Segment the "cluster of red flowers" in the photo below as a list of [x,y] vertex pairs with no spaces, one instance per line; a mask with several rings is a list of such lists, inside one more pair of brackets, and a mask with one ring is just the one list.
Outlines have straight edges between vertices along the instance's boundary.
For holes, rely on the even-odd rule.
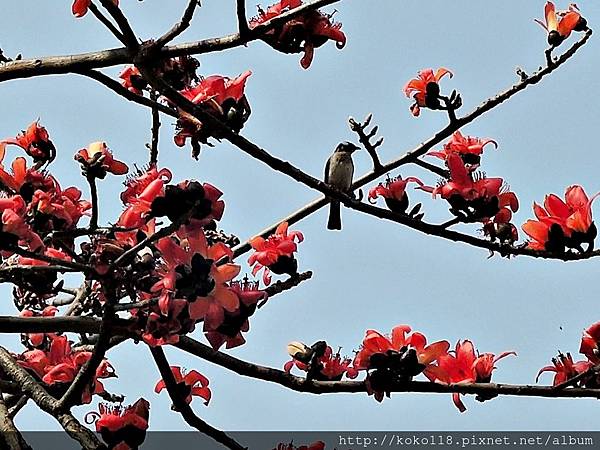
[[573,185],[566,189],[564,201],[554,194],[547,195],[543,207],[534,202],[533,209],[537,220],[528,220],[522,227],[523,231],[532,239],[529,243],[529,248],[537,250],[545,250],[555,252],[564,252],[567,248],[583,252],[583,243],[588,245],[587,251],[592,250],[594,241],[597,235],[597,229],[592,219],[592,203],[599,193],[590,198],[581,186]]
[[553,386],[560,385],[579,375],[579,380],[571,384],[582,387],[594,388],[596,389],[600,387],[600,378],[597,371],[592,370],[600,365],[600,322],[596,322],[583,331],[579,352],[584,355],[588,359],[574,362],[570,353],[565,354],[561,353],[555,358],[552,359],[553,365],[544,367],[538,372],[536,383],[543,372],[554,372]]
[[[349,378],[355,378],[360,371],[367,371],[366,385],[369,395],[373,395],[377,401],[382,401],[385,396],[390,396],[390,392],[401,383],[409,382],[416,376],[422,373],[431,381],[445,384],[464,383],[489,383],[497,361],[509,355],[516,355],[515,351],[504,352],[497,356],[491,353],[478,354],[470,340],[459,341],[452,353],[448,340],[443,340],[428,344],[425,335],[419,332],[411,332],[411,327],[407,325],[400,325],[393,328],[389,337],[375,330],[367,330],[359,350],[352,361],[348,358],[341,359],[339,352],[334,355],[331,349],[324,341],[320,341],[309,347],[299,342],[288,343],[288,353],[294,358],[283,366],[288,373],[294,366],[307,373],[307,379],[328,381],[341,380],[344,375]],[[600,338],[600,322],[593,332],[596,355]],[[453,396],[454,402],[461,412],[467,410],[456,392]],[[480,395],[479,400],[487,400]]]
[[458,154],[449,154],[447,162],[450,173],[449,179],[435,188],[422,188],[432,192],[434,199],[438,194],[450,204],[450,211],[463,221],[468,222],[480,221],[485,223],[492,219],[498,223],[506,223],[511,220],[513,212],[518,210],[518,201],[515,194],[507,189],[502,178],[488,178],[481,174],[472,173]]
[[[200,64],[196,59],[189,57],[179,57],[165,60],[158,70],[160,76],[184,97],[210,114],[233,131],[240,132],[251,113],[251,109],[244,92],[247,79],[252,74],[248,70],[237,77],[231,78],[219,75],[200,77],[195,73]],[[180,109],[176,125],[175,144],[182,148],[189,139],[192,147],[192,156],[197,159],[201,149],[201,144],[207,144],[210,137],[219,139],[223,137],[221,129],[201,121],[194,116]],[[119,75],[123,86],[135,94],[142,95],[148,84],[136,67],[128,66]]]
[[[310,66],[314,55],[314,49],[323,45],[329,40],[336,41],[336,46],[340,49],[344,47],[346,42],[346,36],[341,30],[341,24],[332,21],[332,15],[328,15],[316,10],[308,10],[300,15],[276,27],[265,34],[262,39],[273,48],[284,53],[304,53],[300,62],[302,67],[307,70]],[[250,28],[255,28],[284,13],[299,7],[303,4],[302,0],[282,0],[268,7],[266,11],[259,7],[259,15],[252,19],[249,24]]]
[[[63,395],[81,368],[92,356],[91,352],[73,350],[66,336],[58,336],[46,335],[50,337],[50,343],[47,350],[33,349],[16,356],[17,362],[49,387],[53,394]],[[90,403],[93,394],[101,394],[105,391],[100,379],[115,377],[114,369],[107,360],[103,360],[96,370],[95,374],[83,393],[80,403]]]
[[[0,144],[0,156],[4,156],[5,144],[15,144],[25,150],[36,163],[33,167],[28,167],[25,158],[19,157],[12,162],[10,172],[4,169],[0,161],[0,188],[5,194],[0,200],[0,211],[2,215],[0,234],[0,245],[3,257],[9,257],[14,251],[16,246],[24,246],[29,250],[57,258],[71,259],[60,250],[73,251],[73,243],[63,240],[56,242],[52,239],[44,240],[50,233],[73,230],[83,215],[91,208],[91,204],[82,198],[82,192],[73,186],[63,190],[55,178],[47,172],[39,169],[42,164],[51,162],[54,157],[55,149],[47,132],[37,121],[28,126],[28,130],[16,138],[3,140]],[[122,173],[128,169],[125,165],[113,159],[104,143],[91,144],[90,149],[80,151],[78,155],[82,155],[87,152],[94,152],[94,164]],[[21,259],[20,264],[41,264],[32,259]]]

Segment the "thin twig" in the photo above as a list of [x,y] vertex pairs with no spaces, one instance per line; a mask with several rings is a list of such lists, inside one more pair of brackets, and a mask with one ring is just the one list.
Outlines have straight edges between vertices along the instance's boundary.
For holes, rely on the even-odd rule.
[[[159,112],[158,108],[154,107],[152,109],[152,114],[151,143],[149,148],[150,150],[150,159],[149,161],[150,165],[155,165],[158,163],[159,141],[159,137],[160,129],[161,125]],[[152,90],[150,97],[152,101],[156,102],[159,96]]]
[[378,130],[378,126],[375,126],[369,133],[365,133],[365,129],[369,126],[372,119],[372,114],[369,114],[362,123],[356,122],[354,118],[350,117],[348,121],[351,130],[357,134],[361,143],[371,157],[373,164],[373,170],[376,171],[381,170],[382,165],[377,154],[377,148],[383,144],[383,137],[374,143],[370,142],[371,138],[375,137]]
[[92,267],[79,263],[49,256],[47,255],[34,252],[27,250],[17,246],[11,246],[9,250],[21,256],[49,263],[51,265],[65,268],[65,269],[69,268],[86,273],[95,271]]
[[127,41],[125,39],[123,35],[114,25],[97,7],[92,1],[89,6],[89,9],[100,22],[124,45],[127,45]]
[[176,381],[161,346],[149,347],[160,374],[165,383],[167,390],[175,409],[189,425],[230,449],[239,450],[244,450],[245,448],[224,432],[213,427],[197,416],[193,411],[190,406],[179,394]]
[[14,418],[22,409],[28,403],[29,397],[23,395],[18,398],[18,399],[14,405],[9,409],[8,413],[9,417]]
[[119,95],[130,101],[143,105],[152,109],[156,109],[170,116],[177,118],[178,116],[177,112],[169,107],[151,99],[132,92],[115,80],[99,71],[93,70],[79,70],[73,73],[80,75],[85,76],[99,82]]
[[90,192],[92,208],[92,213],[89,224],[89,228],[92,232],[98,228],[98,208],[99,208],[97,191],[96,178],[93,176],[88,175],[86,178],[88,182],[90,188]]
[[104,359],[105,355],[109,348],[110,335],[109,331],[110,327],[110,323],[114,318],[113,305],[107,300],[104,305],[104,311],[99,331],[99,336],[94,348],[91,356],[85,364],[81,368],[65,393],[57,404],[57,409],[61,411],[67,411],[74,405],[80,402],[84,390],[89,386],[95,375],[97,369]]
[[420,159],[415,159],[412,163],[432,172],[444,178],[449,178],[450,174],[448,170],[427,162]]
[[117,24],[121,32],[125,42],[124,41],[125,46],[131,50],[137,49],[138,45],[138,40],[128,20],[124,15],[118,6],[113,3],[113,0],[99,0],[102,5],[108,12]]
[[156,49],[161,49],[170,42],[186,30],[190,25],[195,11],[198,6],[201,6],[199,0],[189,0],[188,4],[180,21],[173,26],[170,30],[160,37],[155,41],[154,45]]

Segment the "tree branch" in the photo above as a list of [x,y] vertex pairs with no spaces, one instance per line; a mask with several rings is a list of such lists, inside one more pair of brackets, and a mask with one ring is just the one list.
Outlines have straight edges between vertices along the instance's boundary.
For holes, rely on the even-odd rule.
[[21,434],[16,427],[9,413],[9,411],[4,401],[1,389],[0,392],[0,444],[4,443],[6,450],[19,450],[32,449],[25,442]]
[[[156,165],[158,161],[158,151],[160,127],[161,127],[160,117],[158,108],[154,107],[152,109],[152,114],[151,143],[149,147],[150,153],[150,159],[149,161],[150,165]],[[153,91],[150,95],[152,101],[157,101],[158,97]]]
[[[317,394],[334,393],[357,393],[368,392],[364,381],[313,381],[287,373],[281,370],[253,364],[214,350],[210,347],[185,336],[181,336],[179,343],[173,345],[184,351],[243,376],[279,384],[295,391]],[[551,386],[514,385],[490,383],[450,384],[449,385],[420,381],[413,381],[404,383],[399,383],[391,389],[392,392],[415,393],[455,393],[486,396],[502,395],[534,397],[561,398],[600,398],[600,389],[574,388],[556,390]]]
[[196,7],[201,6],[199,0],[189,0],[188,4],[180,21],[173,26],[170,30],[160,37],[155,41],[154,45],[157,50],[162,48],[182,33],[190,26]]
[[119,7],[113,3],[113,0],[100,0],[101,4],[108,12],[115,21],[120,29],[125,42],[124,41],[125,46],[131,50],[137,49],[138,45],[138,40],[127,19],[124,15]]
[[[81,54],[29,59],[8,62],[0,67],[0,82],[15,79],[54,74],[76,73],[87,70],[133,63],[134,57],[127,48],[118,48]],[[244,36],[236,33],[221,37],[164,47],[155,58],[160,59],[186,55],[210,53],[244,45],[252,41],[260,39],[264,34],[278,26],[308,11],[320,8],[335,3],[341,0],[313,0],[253,28]],[[110,5],[110,0],[103,0],[103,4],[107,1]]]
[[236,8],[238,27],[238,32],[240,36],[244,36],[250,31],[246,15],[246,4],[245,0],[236,0]]
[[226,447],[235,450],[242,450],[246,449],[225,433],[213,427],[204,421],[195,414],[188,403],[179,395],[177,384],[168,362],[161,347],[149,347],[155,362],[164,381],[169,395],[173,403],[174,409],[181,414],[186,423],[212,438]]
[[89,9],[100,22],[123,44],[127,46],[127,42],[123,35],[113,24],[97,7],[92,1],[89,6]]

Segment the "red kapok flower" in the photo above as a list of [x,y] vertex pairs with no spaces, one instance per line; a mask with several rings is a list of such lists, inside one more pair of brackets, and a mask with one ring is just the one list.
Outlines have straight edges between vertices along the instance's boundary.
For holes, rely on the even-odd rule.
[[143,94],[142,90],[147,87],[147,82],[143,78],[140,73],[138,68],[134,66],[128,66],[123,69],[119,75],[119,77],[122,81],[122,85],[126,88],[131,92],[139,95]]
[[460,131],[456,131],[449,142],[445,144],[442,151],[436,151],[428,152],[427,155],[436,157],[447,161],[449,155],[453,153],[458,153],[466,164],[470,164],[474,169],[480,164],[480,157],[483,152],[486,145],[493,144],[497,149],[498,145],[493,139],[484,139],[468,136],[463,136]]
[[246,277],[240,281],[232,281],[229,288],[239,297],[239,306],[237,310],[232,312],[224,311],[225,314],[223,322],[215,329],[211,329],[205,321],[204,328],[205,336],[215,350],[218,350],[225,342],[227,350],[242,345],[246,342],[241,332],[249,331],[249,323],[248,318],[256,312],[257,304],[260,300],[267,301],[267,292],[258,289],[259,282],[250,282]]
[[[251,71],[247,71],[232,79],[219,75],[209,76],[193,87],[181,91],[182,95],[194,103],[203,105],[211,109],[215,116],[236,132],[240,131],[249,117],[251,110],[244,93],[245,86],[247,78],[251,75]],[[200,152],[200,143],[206,144],[209,137],[221,138],[221,134],[218,130],[210,128],[191,115],[181,111],[177,123],[177,132],[174,138],[175,144],[180,147],[184,146],[187,139],[191,139],[192,149],[192,156],[197,159]]]
[[111,405],[103,403],[99,403],[99,413],[91,412],[86,415],[86,423],[90,423],[88,417],[93,417],[95,420],[96,432],[100,434],[105,443],[112,449],[126,450],[131,449],[137,449],[144,441],[148,424],[150,403],[141,397],[132,405],[125,407],[121,405]]
[[11,138],[0,141],[0,162],[4,159],[6,145],[15,145],[20,147],[37,162],[44,163],[53,161],[56,155],[56,150],[45,128],[39,125],[39,121],[35,121],[24,131],[15,138]]
[[190,317],[195,320],[203,319],[208,329],[215,329],[224,322],[224,310],[231,312],[235,311],[239,306],[239,298],[230,288],[227,283],[237,276],[240,270],[240,266],[233,264],[224,264],[217,266],[214,262],[225,256],[232,256],[231,249],[221,242],[209,247],[203,232],[200,229],[198,233],[190,234],[180,233],[178,244],[172,237],[161,238],[155,246],[160,250],[164,264],[157,269],[157,275],[162,278],[152,288],[152,292],[160,292],[159,307],[162,314],[167,314],[171,299],[186,299],[189,303],[188,309]]
[[16,194],[20,194],[25,201],[30,201],[36,189],[40,189],[44,191],[51,191],[56,185],[56,180],[45,172],[41,172],[33,168],[27,168],[27,164],[26,159],[22,157],[18,157],[11,164],[12,173],[7,173],[0,163],[0,185]]
[[555,373],[553,381],[554,386],[561,384],[578,375],[585,372],[595,365],[590,361],[583,361],[574,362],[570,353],[565,354],[559,353],[558,357],[552,359],[553,366],[544,366],[538,373],[536,377],[536,382],[538,382],[540,375],[545,372],[553,372]]
[[533,239],[529,244],[529,248],[539,250],[556,251],[561,252],[567,247],[582,251],[582,244],[587,243],[590,249],[597,234],[597,230],[592,218],[592,211],[591,207],[594,200],[600,193],[589,198],[582,187],[578,185],[574,185],[567,188],[564,201],[554,194],[547,195],[544,202],[544,208],[535,203],[533,207],[537,220],[528,220],[522,227],[523,231]]
[[[171,366],[171,370],[177,384],[177,391],[184,398],[185,402],[189,404],[192,400],[192,396],[198,396],[204,399],[204,404],[208,405],[211,398],[211,391],[209,387],[209,381],[206,377],[195,370],[193,370],[184,374],[179,366]],[[160,393],[166,386],[164,380],[160,380],[155,387],[155,392]]]
[[[49,351],[45,352],[38,350],[32,350],[20,355],[17,362],[22,366],[31,370],[48,385],[59,385],[66,386],[73,381],[80,369],[91,357],[93,353],[84,351],[80,352],[76,352],[72,351],[70,343],[66,336],[54,336]],[[104,392],[104,388],[99,379],[112,377],[116,376],[113,368],[107,360],[103,360],[97,369],[95,374],[90,383],[83,392],[81,402],[83,404],[90,403],[92,394],[100,394]]]
[[[335,41],[338,49],[344,48],[346,41],[346,36],[341,30],[341,23],[336,23],[331,20],[333,15],[328,15],[316,10],[310,10],[292,19],[264,34],[262,39],[273,48],[284,53],[305,53],[301,60],[301,65],[304,69],[308,69],[313,59],[314,49],[323,45],[329,40]],[[302,0],[281,0],[264,11],[259,6],[259,15],[251,20],[249,24],[250,28],[254,28],[283,13],[299,7],[303,4]]]
[[[372,356],[376,354],[385,354],[390,351],[395,352],[399,352],[403,347],[414,349],[417,359],[418,364],[425,366],[430,364],[448,351],[450,344],[446,341],[440,341],[427,345],[426,337],[422,333],[416,332],[409,334],[411,331],[411,327],[407,325],[398,325],[392,329],[391,335],[388,337],[375,330],[367,330],[360,349],[355,358],[354,363],[354,367],[358,370],[364,370],[373,368],[371,360]],[[423,370],[425,368],[420,368],[419,372]]]
[[584,330],[579,351],[586,356],[589,360],[595,364],[600,364],[600,322],[596,322],[586,329]]
[[107,172],[117,175],[122,175],[128,173],[128,166],[124,163],[115,159],[105,143],[100,141],[92,143],[85,149],[80,150],[75,156],[75,160],[82,164],[87,175],[91,175],[101,179],[105,177]]
[[81,217],[91,208],[91,203],[86,200],[81,200],[82,192],[74,186],[63,190],[57,184],[54,190],[49,192],[45,192],[39,189],[34,194],[28,209],[35,215],[40,214],[39,223],[36,223],[36,229],[47,231],[64,230],[70,229],[76,226]]
[[0,230],[0,249],[6,249],[18,244],[25,245],[31,250],[34,251],[43,247],[43,242],[38,234],[33,231],[25,219],[26,209],[26,203],[20,195],[16,195],[8,198],[0,198],[0,211],[1,215]]
[[253,267],[252,272],[254,276],[264,267],[263,278],[264,285],[269,285],[271,281],[270,272],[278,274],[287,274],[292,275],[297,273],[297,263],[293,254],[297,249],[296,240],[298,243],[304,240],[303,234],[299,231],[292,231],[288,233],[288,222],[283,222],[277,228],[275,232],[266,239],[260,236],[250,239],[249,243],[255,251],[248,259],[248,263]]
[[409,183],[413,182],[423,186],[423,183],[417,177],[408,177],[404,179],[400,176],[393,178],[389,178],[389,175],[385,182],[380,184],[369,190],[368,197],[369,202],[375,203],[375,199],[379,196],[383,197],[388,208],[392,211],[398,213],[405,213],[409,203],[409,199],[406,193],[406,188]]
[[452,72],[444,68],[439,68],[434,74],[433,69],[424,69],[418,72],[417,78],[412,79],[404,86],[403,90],[406,96],[415,100],[415,103],[410,107],[412,114],[416,117],[420,115],[420,108],[424,107],[432,109],[441,109],[439,94],[440,94],[439,81],[446,75],[453,76]]
[[435,188],[427,187],[420,188],[432,193],[434,198],[438,194],[450,204],[452,213],[466,222],[480,221],[485,223],[492,218],[496,217],[498,223],[508,223],[512,217],[512,213],[518,210],[519,204],[516,195],[505,186],[502,178],[487,178],[477,173],[475,177],[467,168],[461,157],[456,153],[450,153],[447,159],[447,164],[450,170],[450,179]]
[[[514,351],[504,352],[497,356],[491,353],[486,353],[476,356],[475,349],[471,341],[465,340],[457,343],[454,355],[447,354],[440,356],[436,365],[432,365],[425,369],[425,374],[432,382],[453,383],[489,383],[497,361],[509,355],[517,355]],[[462,401],[459,393],[453,393],[453,401],[457,408],[462,412],[467,411]],[[486,398],[478,396],[482,400]]]
[[[326,346],[321,356],[315,358],[307,363],[302,361],[291,355],[293,359],[287,362],[284,366],[284,370],[289,374],[294,366],[303,371],[308,372],[307,378],[323,381],[340,381],[344,375],[352,379],[358,377],[358,370],[351,366],[353,360],[349,358],[344,358],[340,355],[339,351],[334,354],[330,346]],[[288,349],[303,346],[307,348],[304,344],[296,343],[292,343],[288,345]]]
[[[74,16],[78,18],[82,17],[87,14],[89,8],[92,0],[75,0],[72,6],[72,12]],[[117,7],[120,0],[111,0]]]
[[563,41],[569,37],[572,31],[584,31],[587,27],[587,21],[581,16],[577,7],[574,3],[570,5],[568,11],[556,12],[554,2],[548,1],[545,6],[545,23],[537,19],[534,20],[543,27],[548,33],[548,43],[553,47],[560,45]]

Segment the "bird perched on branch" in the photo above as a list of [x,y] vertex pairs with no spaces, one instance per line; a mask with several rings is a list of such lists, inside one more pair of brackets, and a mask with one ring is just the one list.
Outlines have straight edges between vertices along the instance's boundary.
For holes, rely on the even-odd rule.
[[[327,161],[325,168],[325,182],[335,188],[343,192],[348,192],[351,188],[354,171],[354,166],[352,158],[352,153],[360,148],[354,144],[346,141],[339,144]],[[329,217],[327,227],[330,230],[342,230],[341,219],[341,206],[339,200],[332,200],[330,206]]]

